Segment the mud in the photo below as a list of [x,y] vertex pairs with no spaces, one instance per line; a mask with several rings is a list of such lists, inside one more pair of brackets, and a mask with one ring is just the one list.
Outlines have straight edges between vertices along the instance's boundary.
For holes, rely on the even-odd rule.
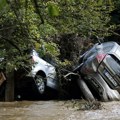
[[[6,102],[0,102],[0,120],[120,120],[120,102],[116,101],[118,102],[112,101],[114,102],[105,102],[107,103],[101,102],[101,107],[98,109],[94,110],[90,109],[92,110],[79,109],[82,108],[84,106],[82,102],[80,100],[79,103],[81,102],[81,104],[74,105],[77,103],[74,101],[56,101],[50,100],[52,101],[24,101]],[[82,107],[79,106],[81,105]],[[78,104],[78,101],[77,102]]]

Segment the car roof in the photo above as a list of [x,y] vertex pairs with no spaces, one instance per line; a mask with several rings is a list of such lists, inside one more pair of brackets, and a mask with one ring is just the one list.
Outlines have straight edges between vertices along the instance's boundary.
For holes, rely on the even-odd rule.
[[110,54],[115,53],[115,52],[119,46],[116,42],[112,41],[108,41],[110,42],[97,43],[91,48],[86,52],[85,51],[84,60],[91,56],[91,55],[96,54],[99,52],[105,53],[106,54]]

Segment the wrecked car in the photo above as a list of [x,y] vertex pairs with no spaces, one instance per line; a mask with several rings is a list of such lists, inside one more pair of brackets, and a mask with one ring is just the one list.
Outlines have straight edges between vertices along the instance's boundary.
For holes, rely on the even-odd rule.
[[33,50],[31,55],[32,57],[32,61],[34,62],[34,66],[33,64],[32,69],[30,73],[29,72],[29,76],[33,77],[35,81],[37,87],[40,94],[44,94],[44,93],[46,89],[46,87],[49,87],[53,89],[58,89],[58,82],[56,74],[56,70],[55,67],[41,58],[39,57],[38,53],[34,50]]
[[79,60],[79,64],[73,71],[74,73],[78,73],[80,74],[82,79],[78,79],[78,83],[82,91],[82,92],[86,99],[88,99],[93,100],[97,98],[104,101],[115,100],[120,100],[120,61],[120,45],[115,42],[111,42],[113,41],[109,42],[99,43],[96,44],[89,50],[82,55]]
[[[24,99],[25,96],[32,96],[32,93],[35,97],[36,95],[41,97],[45,96],[50,93],[52,93],[49,91],[55,92],[53,91],[58,91],[59,87],[58,83],[59,84],[56,73],[56,68],[51,64],[47,62],[39,56],[38,52],[34,49],[29,49],[31,50],[25,50],[25,54],[26,53],[28,57],[25,58],[28,60],[21,62],[21,65],[21,66],[19,68],[15,68],[14,72],[15,86],[15,99]],[[0,87],[5,80],[7,81],[5,77],[4,73],[1,69],[0,74]],[[2,63],[4,59],[5,58],[0,58],[0,62]],[[26,64],[24,65],[22,65],[22,64]]]
[[44,96],[45,96],[49,93],[49,89],[53,91],[58,91],[58,80],[56,74],[56,68],[51,64],[42,59],[39,55],[35,49],[31,49],[33,50],[30,53],[30,58],[29,58],[31,61],[31,67],[30,65],[29,69],[24,68],[20,69],[19,69],[16,71],[15,80],[16,81],[15,86],[17,93],[16,91],[16,96],[19,98],[23,97],[23,95],[26,91],[27,93],[27,95],[32,94],[28,91],[31,89],[31,90],[35,96],[37,92],[37,95],[41,97]]

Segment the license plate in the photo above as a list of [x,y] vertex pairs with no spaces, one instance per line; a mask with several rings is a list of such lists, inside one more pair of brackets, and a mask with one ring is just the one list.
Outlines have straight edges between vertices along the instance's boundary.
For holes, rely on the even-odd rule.
[[105,70],[104,69],[104,73],[107,78],[115,85],[113,86],[117,86],[117,83],[109,73]]

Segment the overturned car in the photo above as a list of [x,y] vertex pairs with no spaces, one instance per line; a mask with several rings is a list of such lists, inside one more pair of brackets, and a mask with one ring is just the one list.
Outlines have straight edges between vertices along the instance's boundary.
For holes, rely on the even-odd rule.
[[79,77],[78,82],[78,84],[85,99],[90,100],[92,100],[99,99],[103,101],[120,100],[120,61],[120,47],[116,42],[112,42],[113,41],[109,42],[99,43],[96,44],[89,50],[82,55],[79,60],[79,64],[73,71],[73,72],[78,74],[82,77]]

